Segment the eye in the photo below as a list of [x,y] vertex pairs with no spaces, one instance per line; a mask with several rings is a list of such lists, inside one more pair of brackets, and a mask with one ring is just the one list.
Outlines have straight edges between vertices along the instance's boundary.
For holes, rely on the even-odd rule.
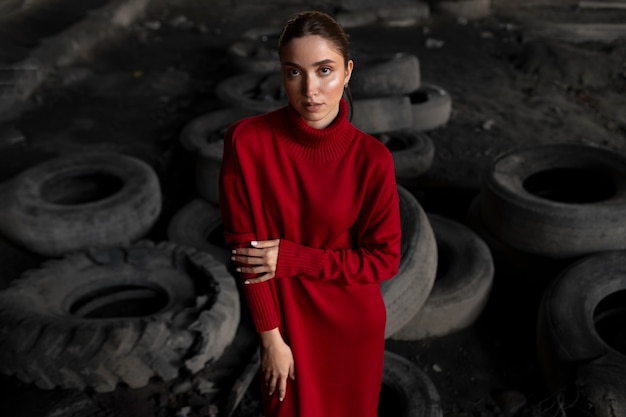
[[295,68],[292,68],[287,70],[287,75],[291,77],[296,77],[301,74],[300,73],[299,70]]
[[323,75],[329,75],[332,71],[332,69],[328,67],[324,67],[320,69],[320,73]]

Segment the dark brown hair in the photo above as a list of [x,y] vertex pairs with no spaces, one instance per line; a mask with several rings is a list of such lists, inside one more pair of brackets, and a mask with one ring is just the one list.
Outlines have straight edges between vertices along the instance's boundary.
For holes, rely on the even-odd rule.
[[[344,58],[344,64],[346,69],[351,58],[349,48],[349,43],[348,36],[338,22],[329,15],[325,13],[317,11],[304,11],[287,21],[279,38],[278,43],[278,55],[282,57],[283,48],[293,39],[313,35],[319,36],[330,42],[334,47]],[[349,87],[345,86],[345,91],[350,107],[350,114],[349,119],[352,118],[353,101]]]
[[278,44],[279,55],[282,54],[283,47],[295,38],[298,38],[310,35],[317,35],[327,40],[332,43],[337,51],[342,55],[347,66],[350,59],[348,36],[338,22],[329,15],[325,13],[317,11],[306,11],[300,13],[288,21],[284,27],[279,39]]

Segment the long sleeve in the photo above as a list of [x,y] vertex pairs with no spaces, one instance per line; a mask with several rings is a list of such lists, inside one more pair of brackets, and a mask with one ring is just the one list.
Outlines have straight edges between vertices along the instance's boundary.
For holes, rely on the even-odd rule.
[[[233,129],[229,129],[225,137],[224,151],[219,183],[219,192],[220,208],[224,226],[224,234],[227,244],[232,248],[249,246],[250,242],[256,238],[247,192],[243,183],[237,156],[234,150],[232,134]],[[279,326],[279,319],[271,290],[267,281],[253,285],[243,285],[243,291],[257,331],[263,331],[270,330]],[[252,274],[241,274],[242,280],[255,276]]]
[[342,284],[373,284],[391,278],[397,273],[400,260],[400,249],[401,233],[399,200],[392,162],[382,166],[386,169],[379,176],[373,175],[379,179],[369,190],[354,229],[362,232],[356,236],[354,248],[337,250],[312,248],[287,240],[281,239],[276,277],[278,279],[297,275],[301,278],[319,280],[340,280]]

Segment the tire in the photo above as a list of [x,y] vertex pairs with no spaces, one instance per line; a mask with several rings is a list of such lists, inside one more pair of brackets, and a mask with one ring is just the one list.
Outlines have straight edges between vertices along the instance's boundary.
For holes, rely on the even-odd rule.
[[428,376],[414,364],[405,358],[395,353],[386,350],[384,356],[384,364],[382,388],[378,414],[383,416],[392,415],[399,417],[442,417],[443,414],[438,391]]
[[390,27],[406,27],[413,26],[430,17],[430,8],[427,3],[419,1],[410,4],[381,7],[376,11],[383,25]]
[[452,102],[451,98],[447,91],[442,88],[432,84],[423,83],[420,88],[409,95],[412,108],[412,127],[420,131],[429,131],[443,126],[447,124],[451,116]]
[[626,248],[626,225],[623,220],[626,209],[626,156],[595,147],[579,145],[560,144],[538,146],[510,151],[496,158],[484,179],[481,194],[481,212],[486,227],[493,235],[514,247],[523,251],[557,259],[568,259],[596,252]]
[[227,52],[232,66],[235,71],[239,73],[264,73],[281,71],[280,62],[277,49],[273,45],[270,47],[265,43],[255,40],[244,40],[234,41],[227,49]]
[[438,251],[438,271],[432,291],[420,311],[401,329],[392,336],[394,340],[416,341],[428,338],[445,336],[468,327],[475,322],[485,308],[493,284],[494,266],[490,250],[482,239],[470,229],[461,223],[431,213],[428,217],[436,238]]
[[409,128],[411,127],[412,122],[411,105],[408,96],[393,96],[391,97],[384,97],[354,100],[353,105],[352,122],[355,127],[367,133],[372,135]]
[[25,274],[10,287],[0,293],[0,371],[44,389],[64,388],[85,389],[90,387],[99,392],[111,392],[120,383],[136,388],[146,386],[153,376],[168,380],[175,378],[182,368],[195,373],[219,357],[234,338],[240,319],[239,299],[235,281],[222,264],[206,254],[167,242],[156,245],[146,240],[130,247],[77,253],[59,260],[51,261]]
[[623,377],[626,372],[626,342],[623,336],[623,324],[626,317],[626,250],[603,252],[587,256],[573,263],[560,274],[546,290],[540,306],[537,329],[538,357],[545,381],[551,390],[558,391],[574,383],[582,385],[582,390],[594,401],[597,408],[612,406],[614,410],[622,411],[604,415],[626,415],[626,384]]
[[210,143],[224,138],[224,135],[228,127],[234,122],[240,119],[257,114],[257,112],[235,108],[227,108],[209,112],[192,119],[182,130],[179,137],[180,142],[184,149],[193,152],[198,152]]
[[144,236],[156,222],[161,210],[161,194],[158,178],[150,166],[134,157],[102,152],[93,152],[60,157],[49,160],[24,171],[12,180],[0,197],[0,233],[16,244],[35,253],[50,257],[57,257],[70,252],[83,250],[92,247],[110,247],[128,244]]
[[431,139],[428,135],[413,129],[404,129],[376,135],[376,137],[390,149],[394,161],[395,171],[399,181],[413,179],[423,174],[429,170],[433,162],[435,152],[435,148]]
[[236,75],[225,79],[219,82],[216,87],[216,94],[218,98],[227,104],[234,107],[254,111],[260,113],[264,113],[274,110],[287,104],[287,100],[282,81],[282,77],[280,72],[273,72],[271,73],[253,73]]
[[208,202],[219,205],[219,177],[223,155],[224,143],[223,139],[211,143],[202,148],[197,154],[196,163],[196,190],[199,196]]
[[230,251],[224,240],[223,233],[223,224],[220,211],[217,207],[201,199],[194,199],[177,212],[173,217],[168,226],[168,236],[169,240],[205,252],[226,265],[230,264]]
[[370,10],[366,9],[364,10],[342,11],[337,13],[335,17],[338,22],[344,29],[348,29],[366,26],[376,23],[378,19],[378,16],[375,10]]
[[491,0],[432,0],[431,4],[433,11],[441,12],[443,13],[462,18],[471,19],[480,19],[489,16],[491,12]]
[[437,251],[435,237],[431,226],[425,213],[413,195],[399,185],[398,190],[400,198],[400,209],[402,233],[401,250],[401,259],[398,272],[393,278],[382,283],[381,288],[387,312],[387,320],[385,332],[385,338],[389,338],[408,323],[411,318],[422,308],[434,284],[437,264]]
[[419,88],[421,82],[419,61],[416,55],[410,54],[401,53],[390,56],[365,56],[361,59],[355,57],[355,65],[359,69],[353,72],[349,85],[351,93],[356,100],[361,99],[394,96],[400,96],[409,94]]

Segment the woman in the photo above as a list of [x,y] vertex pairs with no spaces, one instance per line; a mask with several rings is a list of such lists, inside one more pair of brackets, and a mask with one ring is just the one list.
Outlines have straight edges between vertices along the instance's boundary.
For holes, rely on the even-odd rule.
[[241,120],[233,124],[226,134],[220,185],[220,205],[224,222],[226,240],[233,249],[233,259],[244,281],[244,292],[261,344],[261,371],[265,416],[316,417],[376,416],[383,370],[385,310],[379,284],[397,273],[400,256],[400,227],[399,202],[391,154],[382,143],[355,128],[347,118],[348,105],[342,97],[352,74],[353,62],[349,57],[347,36],[332,17],[319,12],[304,12],[287,22],[279,40],[279,53],[288,105],[273,112]]

